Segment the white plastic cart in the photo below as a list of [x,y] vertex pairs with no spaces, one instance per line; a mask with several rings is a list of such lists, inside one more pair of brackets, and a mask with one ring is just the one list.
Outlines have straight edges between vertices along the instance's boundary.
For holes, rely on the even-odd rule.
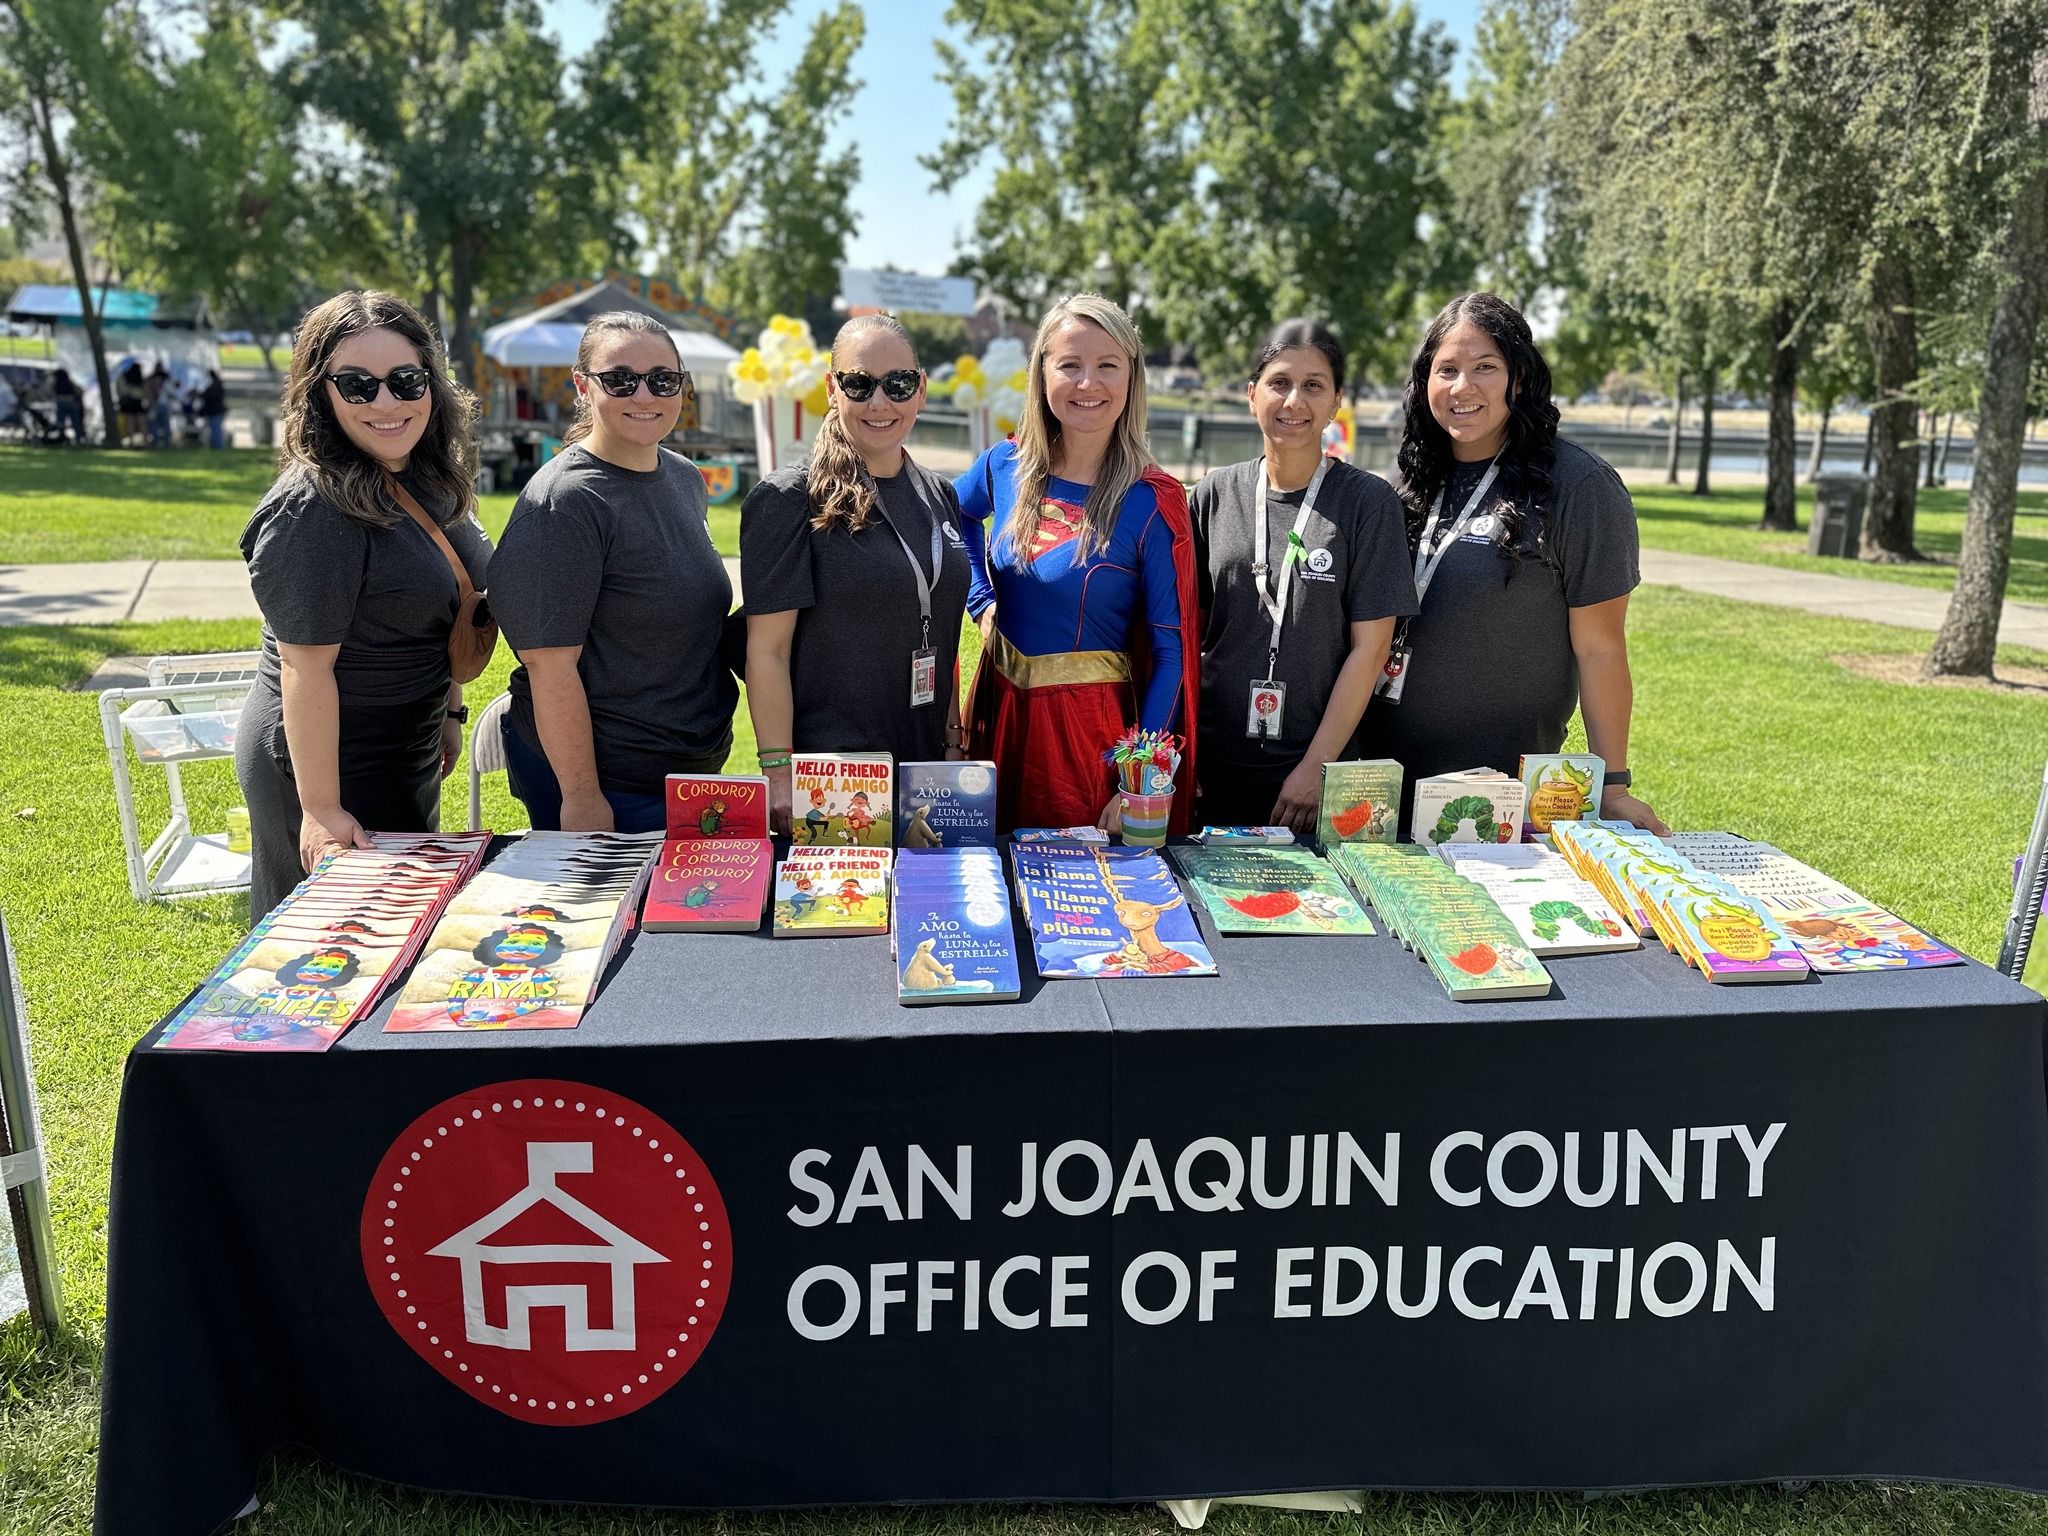
[[[247,890],[251,872],[251,855],[228,849],[226,833],[194,834],[180,779],[181,764],[232,757],[243,700],[256,676],[260,652],[153,657],[148,664],[149,687],[105,690],[99,697],[103,731],[113,775],[131,891],[138,901]],[[167,778],[171,813],[168,824],[145,848],[139,826],[128,757],[129,744],[144,767],[161,767]]]

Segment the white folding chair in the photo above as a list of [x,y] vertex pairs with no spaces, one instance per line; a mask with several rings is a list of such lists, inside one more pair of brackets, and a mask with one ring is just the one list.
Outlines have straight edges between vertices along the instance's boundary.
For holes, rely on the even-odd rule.
[[484,774],[506,771],[506,763],[500,721],[509,708],[512,698],[508,690],[495,698],[474,718],[469,746],[469,801],[468,830],[481,830],[481,782]]

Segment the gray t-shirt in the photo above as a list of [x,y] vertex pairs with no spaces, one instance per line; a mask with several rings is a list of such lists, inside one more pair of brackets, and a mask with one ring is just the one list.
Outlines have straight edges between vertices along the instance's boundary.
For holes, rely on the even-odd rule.
[[[451,681],[446,644],[460,601],[457,580],[438,544],[404,512],[390,529],[376,529],[351,518],[322,498],[304,473],[287,471],[265,495],[242,533],[240,544],[263,621],[260,678],[275,690],[280,686],[279,643],[310,646],[340,645],[333,670],[340,698],[350,704],[411,704],[448,689]],[[492,547],[472,516],[442,527],[476,587],[481,588]],[[400,477],[426,512],[437,518],[449,509],[433,503],[407,476]]]
[[[1361,730],[1361,756],[1398,758],[1411,786],[1418,778],[1482,765],[1516,773],[1520,754],[1559,751],[1578,700],[1578,677],[1567,612],[1627,595],[1639,582],[1637,517],[1628,491],[1606,461],[1561,438],[1556,441],[1550,532],[1542,558],[1511,559],[1496,546],[1497,525],[1484,507],[1445,553],[1407,637],[1412,652],[1401,702],[1378,697],[1368,709]],[[1456,465],[1444,495],[1443,523],[1453,522],[1485,472],[1483,462]]]
[[[860,531],[813,529],[805,463],[772,474],[752,489],[743,506],[741,528],[743,606],[748,615],[798,611],[790,659],[794,749],[887,752],[901,761],[934,761],[944,755],[944,730],[970,576],[953,485],[912,462],[878,484],[887,520],[878,514]],[[936,702],[915,708],[910,705],[910,666],[922,633],[917,587],[903,545],[907,542],[932,586],[930,644],[936,655]],[[934,529],[939,535],[938,579],[932,582]]]
[[[1245,733],[1249,683],[1267,677],[1272,625],[1254,577],[1258,459],[1212,471],[1190,494],[1201,602],[1208,616],[1203,641],[1199,759],[1253,766],[1290,766],[1299,760],[1320,724],[1339,672],[1351,648],[1350,624],[1413,614],[1416,606],[1400,501],[1385,480],[1333,460],[1301,538],[1307,553],[1294,566],[1278,661],[1272,675],[1287,684],[1281,739],[1250,738]],[[1274,592],[1306,487],[1288,493],[1268,491],[1267,592]]]
[[[717,772],[729,751],[739,686],[720,656],[720,639],[732,601],[731,582],[709,535],[703,478],[689,459],[662,449],[658,469],[641,473],[614,465],[575,444],[544,465],[521,493],[490,567],[490,607],[514,651],[581,646],[578,670],[589,703],[598,778],[604,788],[627,793],[659,793],[670,772]],[[540,751],[528,673],[522,665],[512,673],[511,720],[525,742]]]

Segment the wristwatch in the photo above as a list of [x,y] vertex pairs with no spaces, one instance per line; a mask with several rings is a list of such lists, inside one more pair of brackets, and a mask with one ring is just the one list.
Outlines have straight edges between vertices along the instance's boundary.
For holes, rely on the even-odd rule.
[[1632,773],[1629,769],[1608,770],[1604,777],[1604,787],[1627,788],[1632,785]]
[[468,705],[461,705],[449,706],[446,710],[446,717],[455,720],[460,723],[468,724],[470,713]]

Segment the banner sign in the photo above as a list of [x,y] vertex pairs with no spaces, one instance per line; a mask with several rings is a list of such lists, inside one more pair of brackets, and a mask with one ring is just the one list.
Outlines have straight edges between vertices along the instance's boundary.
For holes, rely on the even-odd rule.
[[841,295],[850,308],[869,308],[963,316],[976,312],[976,284],[972,279],[957,277],[932,277],[916,274],[845,267],[840,268]]

